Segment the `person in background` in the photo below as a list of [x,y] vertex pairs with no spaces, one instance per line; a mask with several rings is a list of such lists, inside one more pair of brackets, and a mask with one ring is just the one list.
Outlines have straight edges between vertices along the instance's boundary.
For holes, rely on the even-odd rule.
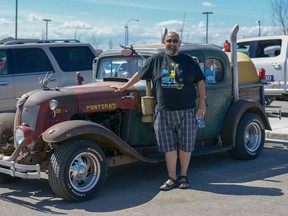
[[[157,54],[149,58],[142,69],[135,73],[131,79],[125,85],[110,86],[116,89],[115,92],[121,92],[127,89],[136,83],[141,79],[152,79],[156,98],[156,103],[154,117],[154,128],[156,136],[158,148],[160,152],[164,152],[168,174],[168,179],[158,188],[162,191],[167,191],[175,188],[186,189],[190,187],[187,175],[187,171],[189,166],[192,150],[193,152],[198,127],[196,117],[203,118],[206,112],[205,99],[205,78],[198,64],[192,57],[185,54],[179,53],[180,43],[179,35],[175,32],[169,32],[164,38],[165,51]],[[197,93],[194,85],[197,85],[199,97],[198,107],[196,109],[196,103]],[[178,177],[177,173],[177,166],[178,156],[180,163],[180,173]]]
[[76,72],[76,80],[78,85],[82,85],[82,83],[84,80],[84,78],[82,77],[80,72]]

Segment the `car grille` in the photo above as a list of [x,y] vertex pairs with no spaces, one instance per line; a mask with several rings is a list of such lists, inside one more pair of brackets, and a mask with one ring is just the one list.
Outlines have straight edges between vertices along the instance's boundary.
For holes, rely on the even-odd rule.
[[35,130],[36,126],[37,118],[40,107],[40,105],[36,106],[30,107],[25,107],[24,105],[21,115],[21,123],[23,123],[28,124],[31,128]]

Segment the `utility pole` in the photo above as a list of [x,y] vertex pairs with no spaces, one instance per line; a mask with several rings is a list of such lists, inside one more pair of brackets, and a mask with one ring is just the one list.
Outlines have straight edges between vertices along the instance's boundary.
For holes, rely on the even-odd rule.
[[208,18],[209,14],[213,14],[213,12],[202,12],[202,14],[206,14],[206,44],[208,44]]
[[261,21],[260,22],[259,20],[255,22],[258,23],[258,35],[260,38],[261,34]]
[[44,19],[42,20],[46,22],[46,40],[48,40],[48,22],[52,21],[49,19]]
[[129,22],[133,21],[137,21],[137,22],[140,20],[136,19],[132,19],[128,20],[128,21],[125,26],[124,29],[125,27],[125,46],[127,46],[129,42],[129,30],[128,26]]
[[15,12],[15,40],[17,40],[17,36],[18,26],[18,0],[16,0],[16,4],[15,9],[16,7]]

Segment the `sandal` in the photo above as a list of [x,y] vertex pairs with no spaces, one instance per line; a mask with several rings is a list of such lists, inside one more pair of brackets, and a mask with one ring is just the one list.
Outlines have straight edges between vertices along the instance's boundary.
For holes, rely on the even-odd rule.
[[190,188],[189,182],[187,176],[179,176],[177,180],[178,182],[178,188],[182,189],[186,189]]
[[[171,177],[169,177],[166,181],[166,182],[165,182],[160,186],[159,190],[162,191],[168,191],[174,188],[178,187],[179,184],[178,184],[177,180],[176,180]],[[167,182],[169,179],[172,183],[168,184]]]

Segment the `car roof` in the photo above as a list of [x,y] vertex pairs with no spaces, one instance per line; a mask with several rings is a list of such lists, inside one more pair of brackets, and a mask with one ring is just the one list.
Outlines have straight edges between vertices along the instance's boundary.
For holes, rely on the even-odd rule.
[[72,39],[59,39],[47,40],[29,39],[24,39],[22,40],[16,40],[5,42],[4,44],[0,44],[0,48],[3,47],[7,48],[24,47],[42,47],[46,46],[51,47],[55,47],[60,46],[58,47],[73,46],[80,46],[85,44],[86,45],[90,45],[86,43],[82,43],[78,40]]
[[239,39],[238,38],[237,43],[240,42],[258,41],[263,40],[278,39],[288,39],[288,35],[275,35],[273,36],[267,36],[255,37],[247,38]]
[[[205,53],[212,52],[219,52],[223,53],[222,48],[218,46],[212,44],[208,44],[188,43],[182,43],[181,47],[180,48],[180,52],[186,52],[196,50],[200,50]],[[133,48],[136,52],[141,54],[142,55],[150,55],[155,53],[155,54],[165,50],[165,46],[162,44],[144,44],[142,45],[137,45],[133,46]],[[121,50],[123,50],[123,48],[117,48],[119,49],[115,49],[107,50],[101,54],[99,55],[102,57],[121,55]]]

